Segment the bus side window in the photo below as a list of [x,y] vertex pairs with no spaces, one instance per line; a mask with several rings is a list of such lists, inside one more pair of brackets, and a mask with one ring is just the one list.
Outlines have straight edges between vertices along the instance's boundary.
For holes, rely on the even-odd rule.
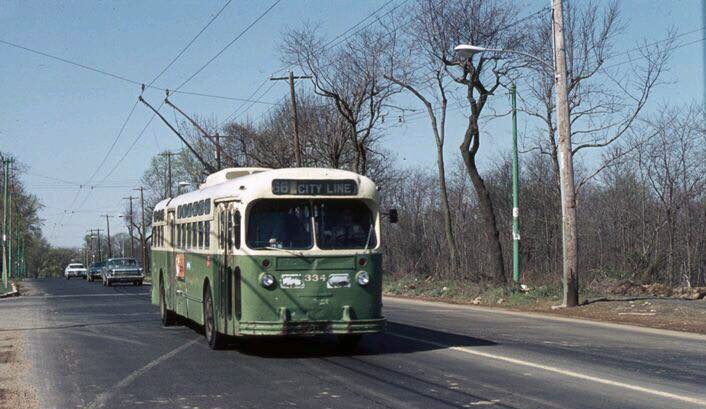
[[203,248],[204,244],[204,229],[203,222],[199,221],[201,222],[198,222],[198,244],[199,248]]
[[194,248],[197,248],[198,244],[198,230],[197,232],[198,223],[194,222],[192,222],[192,244]]
[[186,244],[187,242],[186,248],[191,248],[191,225],[190,223],[186,223],[186,237],[187,239]]
[[173,219],[170,223],[170,233],[169,246],[173,248],[174,246],[175,225]]
[[176,247],[179,248],[180,248],[181,244],[181,224],[177,224],[176,229],[177,227],[176,234]]
[[207,249],[211,248],[210,247],[210,221],[205,221],[204,224],[204,247]]
[[233,239],[233,221],[231,217],[232,212],[229,209],[226,216],[227,224],[227,244],[228,248],[231,248],[233,244],[232,237]]
[[240,213],[237,209],[233,217],[234,221],[234,245],[236,249],[239,249],[241,245],[241,217]]

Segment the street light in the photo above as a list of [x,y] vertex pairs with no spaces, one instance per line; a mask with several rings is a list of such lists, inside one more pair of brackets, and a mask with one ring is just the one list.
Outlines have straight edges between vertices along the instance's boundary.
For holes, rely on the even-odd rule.
[[[553,18],[555,51],[553,50],[556,68],[551,64],[531,54],[522,51],[512,50],[495,49],[466,44],[456,46],[454,50],[467,60],[471,58],[475,53],[486,52],[511,53],[522,55],[540,63],[554,73],[556,88],[556,104],[559,139],[560,182],[561,188],[563,265],[564,297],[563,306],[576,306],[578,301],[576,230],[576,205],[574,187],[574,181],[569,120],[568,98],[566,64],[564,52],[563,25],[563,17],[561,7],[555,7],[553,2]],[[516,206],[517,186],[515,182],[518,170],[516,164],[517,153],[516,136],[513,134],[513,205]],[[519,210],[515,206],[513,210],[513,261],[519,258],[515,250],[519,245],[519,230],[515,236],[516,223],[518,222]],[[519,280],[519,267],[514,263],[513,276],[515,281]],[[513,120],[517,113],[513,105]]]
[[458,54],[466,59],[471,58],[474,54],[482,52],[512,53],[522,55],[531,59],[541,64],[546,68],[547,68],[551,71],[555,71],[553,65],[543,60],[532,54],[521,51],[515,50],[511,50],[488,48],[472,45],[462,44],[455,47],[454,49]]

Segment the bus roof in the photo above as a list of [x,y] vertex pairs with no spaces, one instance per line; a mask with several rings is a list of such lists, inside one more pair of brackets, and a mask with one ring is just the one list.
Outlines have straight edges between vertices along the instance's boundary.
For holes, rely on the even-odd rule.
[[[275,198],[279,199],[311,197],[326,198],[355,198],[375,200],[377,196],[377,190],[373,181],[369,178],[350,171],[324,168],[291,168],[277,169],[255,168],[229,168],[213,174],[208,177],[206,183],[202,184],[199,189],[173,198],[160,201],[155,207],[155,211],[166,208],[175,208],[180,205],[208,198],[213,200],[224,199],[231,199],[246,202],[262,198]],[[273,190],[273,184],[274,180],[321,181],[354,181],[357,188],[355,194],[320,194],[313,195],[301,194],[276,194]]]

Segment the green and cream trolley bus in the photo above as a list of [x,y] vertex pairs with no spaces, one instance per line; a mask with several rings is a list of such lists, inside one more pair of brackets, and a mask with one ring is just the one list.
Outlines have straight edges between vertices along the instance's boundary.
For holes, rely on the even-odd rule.
[[[198,190],[157,203],[153,213],[152,256],[152,302],[159,305],[164,326],[175,324],[181,317],[203,325],[208,344],[215,349],[223,346],[225,336],[275,336],[335,334],[344,346],[353,347],[362,335],[384,331],[385,321],[381,313],[382,270],[380,244],[381,211],[378,206],[376,186],[369,178],[344,170],[309,168],[282,169],[244,168],[229,168],[210,175]],[[391,212],[390,220],[396,219],[396,212]]]

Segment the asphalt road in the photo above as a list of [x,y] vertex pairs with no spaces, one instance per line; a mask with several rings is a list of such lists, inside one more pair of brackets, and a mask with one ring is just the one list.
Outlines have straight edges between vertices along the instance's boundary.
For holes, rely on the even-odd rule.
[[31,382],[35,383],[43,408],[379,408],[462,408],[485,407],[510,408],[680,408],[706,407],[706,336],[676,335],[661,331],[503,313],[474,308],[386,299],[384,312],[389,321],[388,333],[365,337],[357,354],[339,354],[332,339],[295,339],[234,344],[225,351],[210,351],[201,335],[189,327],[161,328],[157,307],[149,304],[149,287],[107,287],[79,280],[46,280],[27,283],[33,295],[0,300],[0,331],[20,330],[27,339],[26,353],[32,365]]

